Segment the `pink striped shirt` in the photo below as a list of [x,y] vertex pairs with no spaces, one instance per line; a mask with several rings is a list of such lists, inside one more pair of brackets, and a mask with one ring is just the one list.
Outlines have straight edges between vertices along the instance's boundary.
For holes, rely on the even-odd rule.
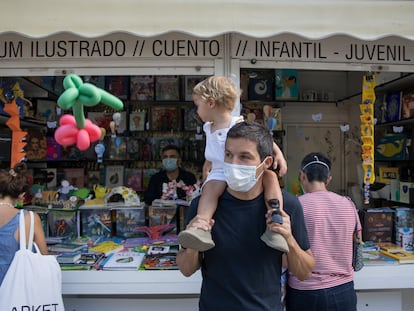
[[310,278],[304,281],[299,281],[294,275],[290,274],[289,279],[289,283],[290,287],[301,290],[312,290],[328,288],[346,283],[353,280],[352,255],[352,248],[353,234],[355,227],[357,221],[359,230],[361,227],[354,203],[348,198],[329,191],[315,191],[317,192],[307,193],[298,198],[302,204],[312,252],[314,256],[316,263]]

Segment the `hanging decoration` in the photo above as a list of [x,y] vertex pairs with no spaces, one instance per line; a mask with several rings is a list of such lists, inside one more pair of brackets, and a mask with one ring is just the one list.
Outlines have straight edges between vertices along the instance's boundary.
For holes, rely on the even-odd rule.
[[1,90],[1,100],[4,101],[4,106],[3,111],[10,115],[10,117],[5,124],[11,129],[12,133],[11,156],[10,168],[13,168],[15,165],[23,160],[26,154],[24,151],[24,147],[28,144],[24,141],[27,134],[27,132],[21,130],[20,123],[20,110],[16,102],[15,92],[19,98],[23,98],[23,92],[17,82],[13,87],[13,89],[9,89],[7,90],[3,88]]
[[80,150],[85,150],[89,148],[91,143],[99,140],[101,136],[101,128],[84,117],[84,107],[92,107],[102,103],[116,110],[123,110],[123,104],[121,100],[109,93],[89,83],[84,83],[80,77],[71,73],[63,79],[63,86],[65,90],[58,99],[57,105],[64,110],[72,109],[74,116],[66,114],[61,117],[59,122],[59,126],[55,133],[55,138],[58,144],[65,146],[76,144]]
[[362,104],[360,104],[360,110],[362,150],[362,164],[364,175],[364,204],[369,204],[369,193],[370,185],[375,182],[374,163],[374,114],[375,92],[375,88],[376,84],[375,75],[371,74],[368,74],[363,76],[362,95]]

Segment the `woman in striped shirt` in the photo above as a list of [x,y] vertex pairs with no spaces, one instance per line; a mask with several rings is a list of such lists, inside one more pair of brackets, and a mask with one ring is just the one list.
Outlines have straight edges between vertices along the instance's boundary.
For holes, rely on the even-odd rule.
[[360,231],[361,227],[355,205],[349,198],[327,190],[327,186],[332,178],[330,174],[331,168],[331,162],[326,156],[320,153],[310,153],[302,160],[299,178],[304,192],[299,198],[302,204],[312,252],[316,262],[310,278],[304,281],[300,281],[293,274],[289,275],[286,303],[287,311],[317,311],[356,311],[357,299],[353,281],[354,273],[352,265],[352,247],[354,230],[356,226]]

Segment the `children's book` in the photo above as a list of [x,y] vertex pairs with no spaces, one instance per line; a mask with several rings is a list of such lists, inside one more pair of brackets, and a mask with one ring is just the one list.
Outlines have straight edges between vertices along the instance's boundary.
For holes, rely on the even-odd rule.
[[385,111],[385,122],[394,122],[400,120],[401,113],[402,99],[402,92],[393,92],[385,95],[386,108]]
[[[71,186],[78,188],[80,188],[84,187],[85,183],[85,172],[84,168],[65,168],[63,171],[65,180],[67,180]],[[60,179],[59,183],[59,185],[61,181]]]
[[295,69],[275,69],[275,93],[276,99],[289,99],[291,100],[298,99],[298,71]]
[[60,243],[56,244],[49,246],[48,250],[51,252],[69,253],[71,254],[87,247],[87,245],[83,243]]
[[59,145],[56,141],[54,137],[50,136],[48,137],[46,137],[47,149],[47,161],[54,161],[61,160],[62,154],[62,150],[61,145]]
[[133,251],[125,251],[121,252],[110,254],[103,264],[103,270],[138,270],[144,258],[145,254]]
[[130,98],[131,100],[144,101],[153,101],[154,99],[154,77],[150,75],[148,76],[132,76],[130,79],[130,94],[131,92]]
[[58,263],[63,264],[74,263],[78,261],[81,257],[81,253],[79,252],[74,252],[70,253],[65,253],[59,254],[56,258],[58,262]]
[[406,93],[408,94],[404,94],[402,101],[401,114],[401,119],[414,118],[414,93]]
[[363,252],[363,261],[365,266],[389,265],[395,265],[399,262],[395,259],[384,255],[378,251],[366,251],[368,252]]
[[169,270],[178,269],[178,267],[176,261],[176,254],[172,254],[169,253],[165,254],[155,254],[151,255],[147,254],[145,257],[144,264],[144,269],[147,270]]
[[129,188],[131,188],[136,191],[142,191],[142,169],[140,168],[125,168],[125,186]]
[[124,167],[121,165],[107,165],[105,168],[105,186],[108,188],[113,188],[118,186],[122,186],[124,182]]
[[404,251],[392,252],[386,251],[381,249],[380,252],[384,255],[395,259],[401,264],[403,264],[414,263],[414,254],[410,252]]
[[106,241],[101,242],[89,249],[90,252],[99,253],[104,253],[106,257],[107,256],[110,254],[115,253],[123,249],[123,245],[120,244],[110,240],[106,240]]
[[105,81],[106,85],[106,89],[113,95],[121,99],[127,99],[129,94],[129,90],[130,86],[129,81],[129,77],[127,76],[106,76]]
[[155,96],[157,101],[177,101],[180,99],[179,96],[179,77],[177,76],[157,76],[156,79],[156,87]]

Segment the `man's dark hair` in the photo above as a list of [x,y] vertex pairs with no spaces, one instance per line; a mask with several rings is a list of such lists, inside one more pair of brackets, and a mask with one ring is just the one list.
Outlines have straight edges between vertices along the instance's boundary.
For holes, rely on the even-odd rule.
[[235,124],[228,132],[227,138],[243,138],[256,143],[257,149],[262,162],[267,156],[273,156],[273,138],[268,129],[267,129],[262,125],[257,123],[244,121]]
[[326,182],[330,176],[331,162],[328,157],[323,154],[319,152],[312,152],[304,157],[301,163],[301,169],[306,175],[309,182],[317,181],[320,182]]
[[180,157],[181,155],[181,151],[179,147],[175,145],[171,144],[168,145],[164,147],[163,148],[161,152],[164,153],[165,151],[172,150],[176,150]]

